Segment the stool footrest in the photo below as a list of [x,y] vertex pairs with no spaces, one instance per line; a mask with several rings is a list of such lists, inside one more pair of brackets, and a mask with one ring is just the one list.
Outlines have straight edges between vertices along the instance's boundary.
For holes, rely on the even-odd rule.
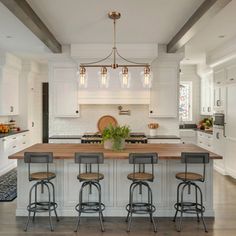
[[130,212],[137,214],[149,214],[155,212],[156,210],[155,206],[151,204],[142,202],[134,202],[136,203],[132,203],[132,208],[130,203],[126,205],[126,209],[129,213]]
[[31,204],[27,206],[27,210],[31,212],[41,212],[50,211],[54,211],[57,207],[58,206],[57,203],[53,202],[35,202],[31,203]]
[[205,207],[198,203],[192,202],[183,202],[182,204],[180,203],[176,203],[174,206],[177,211],[183,211],[184,213],[193,214],[201,213],[205,212]]
[[99,202],[84,202],[80,205],[81,204],[77,204],[75,208],[77,212],[88,213],[94,213],[96,212],[103,211],[105,210],[105,206],[102,202],[101,205],[101,210],[99,208]]

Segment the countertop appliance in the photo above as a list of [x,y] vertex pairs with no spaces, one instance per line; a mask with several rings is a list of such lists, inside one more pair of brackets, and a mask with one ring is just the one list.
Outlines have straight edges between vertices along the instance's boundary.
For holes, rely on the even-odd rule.
[[[101,133],[85,133],[81,138],[81,143],[98,143],[98,144],[102,142],[102,137]],[[130,137],[126,139],[126,143],[147,143],[147,139],[148,140],[145,134],[143,133],[130,133]]]

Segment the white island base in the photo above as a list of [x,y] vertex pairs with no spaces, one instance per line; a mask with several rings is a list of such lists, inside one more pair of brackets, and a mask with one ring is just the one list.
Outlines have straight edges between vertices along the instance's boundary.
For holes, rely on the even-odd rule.
[[[105,216],[126,216],[127,213],[125,207],[128,202],[128,198],[129,188],[131,181],[127,179],[127,175],[133,171],[133,166],[128,164],[128,160],[108,160],[106,159],[104,163],[100,165],[100,172],[104,174],[104,180],[100,181],[102,188],[102,200],[106,207],[104,213]],[[174,207],[176,200],[176,190],[179,182],[175,177],[175,173],[184,171],[184,165],[178,160],[160,160],[155,166],[155,178],[154,182],[150,183],[153,193],[153,198],[156,209],[155,216],[166,217],[173,217],[175,212]],[[59,216],[76,216],[77,214],[75,207],[79,200],[79,191],[81,183],[77,180],[77,176],[79,168],[78,164],[75,164],[73,160],[67,160],[54,160],[54,163],[50,165],[50,171],[55,171],[57,176],[53,181],[55,185],[56,193],[56,201],[58,204],[58,212]],[[17,204],[16,215],[19,216],[26,216],[28,213],[26,209],[28,202],[30,186],[34,183],[28,181],[28,165],[22,160],[18,160]],[[205,183],[199,183],[203,193],[204,205],[206,209],[205,216],[212,217],[214,216],[213,204],[213,161],[210,159],[210,163],[206,165],[206,179]],[[95,201],[97,195],[95,188],[90,196],[87,191],[84,195],[84,200]],[[143,187],[143,198],[136,192],[135,197],[138,201],[145,200],[146,189]],[[43,170],[39,164],[32,165],[32,172]],[[201,173],[201,167],[195,163],[192,170]],[[194,199],[194,189],[192,188],[191,194],[189,199]],[[94,216],[94,214],[89,214],[89,216]],[[37,196],[41,196],[39,192]]]

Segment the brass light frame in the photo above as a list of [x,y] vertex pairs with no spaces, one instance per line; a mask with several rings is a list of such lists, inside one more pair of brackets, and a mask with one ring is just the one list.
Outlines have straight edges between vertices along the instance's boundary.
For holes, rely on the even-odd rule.
[[[113,20],[113,45],[112,50],[110,54],[104,58],[100,60],[88,63],[81,63],[80,66],[81,71],[85,71],[87,70],[83,70],[87,67],[94,67],[109,68],[116,69],[120,67],[127,68],[124,70],[128,70],[128,67],[143,67],[145,72],[150,72],[150,65],[147,63],[140,63],[129,60],[120,55],[116,46],[116,22],[119,18],[120,20],[121,15],[119,12],[115,11],[112,11],[108,13],[108,17]],[[111,64],[98,64],[110,58],[113,57],[113,63]],[[122,59],[127,63],[130,63],[128,64],[118,64],[117,61],[117,57],[121,58]]]

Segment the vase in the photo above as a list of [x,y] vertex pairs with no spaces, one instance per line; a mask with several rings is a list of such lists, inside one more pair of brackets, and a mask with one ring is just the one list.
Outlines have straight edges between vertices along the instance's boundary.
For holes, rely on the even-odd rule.
[[110,139],[105,141],[104,142],[104,149],[115,150],[123,150],[125,147],[125,139]]
[[157,129],[149,129],[149,132],[150,136],[156,136],[157,134]]

